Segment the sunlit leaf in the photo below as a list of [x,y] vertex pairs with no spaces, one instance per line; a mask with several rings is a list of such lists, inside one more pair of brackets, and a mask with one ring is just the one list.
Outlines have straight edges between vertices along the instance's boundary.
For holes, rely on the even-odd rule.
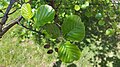
[[89,2],[87,1],[86,0],[85,4],[82,5],[81,8],[84,9],[89,6]]
[[107,29],[105,34],[108,35],[113,35],[115,32],[115,30],[110,28],[108,29]]
[[65,20],[62,25],[62,32],[64,37],[70,40],[75,40],[80,41],[84,38],[85,34],[85,27],[83,23],[81,22],[81,18],[79,16],[75,15],[70,15],[72,16],[67,16],[69,17],[65,18]]
[[67,41],[66,43],[60,45],[58,52],[58,53],[60,60],[62,60],[64,62],[69,63],[79,59],[80,57],[81,52],[80,52],[79,48],[75,45],[74,45]]
[[23,4],[21,8],[21,14],[26,20],[27,18],[27,20],[32,18],[33,16],[32,10],[30,4],[28,2],[27,4]]
[[80,10],[80,6],[79,5],[75,5],[74,8],[77,12],[78,11]]
[[55,15],[55,11],[51,6],[47,5],[41,5],[38,9],[35,16],[34,21],[35,19],[35,27],[37,28],[44,25],[49,22],[53,20]]
[[29,0],[25,0],[25,2],[29,2]]

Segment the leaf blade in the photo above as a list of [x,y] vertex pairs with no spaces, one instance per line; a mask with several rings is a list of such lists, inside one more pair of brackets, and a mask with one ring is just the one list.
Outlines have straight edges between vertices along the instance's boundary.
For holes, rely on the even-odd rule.
[[43,26],[47,23],[53,20],[55,15],[55,11],[51,6],[47,5],[41,5],[38,9],[35,16],[34,21],[35,19],[35,27],[37,28],[41,26]]
[[62,29],[63,35],[66,39],[73,40],[81,41],[84,37],[85,35],[85,27],[83,23],[81,21],[80,17],[76,15],[70,15],[72,16],[68,16],[65,20],[62,25]]
[[68,40],[66,43],[60,45],[58,52],[59,57],[63,62],[68,63],[72,62],[79,59],[80,57],[81,52],[80,52],[79,48],[75,45],[71,44]]
[[27,20],[32,18],[33,16],[32,10],[30,4],[28,2],[27,4],[23,4],[21,8],[21,14],[26,20],[27,18]]
[[46,30],[49,35],[53,38],[56,38],[60,36],[60,29],[54,24],[47,24],[43,27],[44,29],[45,30]]

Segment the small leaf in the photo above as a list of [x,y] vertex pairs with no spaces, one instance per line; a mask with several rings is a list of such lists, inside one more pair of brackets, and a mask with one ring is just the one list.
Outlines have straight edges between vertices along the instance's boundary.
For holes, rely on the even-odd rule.
[[103,26],[105,23],[105,21],[103,20],[101,20],[97,23],[101,26]]
[[38,28],[41,26],[43,26],[47,23],[53,20],[55,15],[55,11],[51,6],[47,5],[41,5],[38,9],[35,16],[34,21],[35,19],[35,27]]
[[29,2],[29,0],[25,0],[25,2]]
[[85,4],[82,5],[81,8],[84,9],[89,6],[89,2],[87,1],[86,0]]
[[52,38],[56,38],[60,36],[60,29],[54,24],[47,24],[43,27]]
[[84,4],[80,7],[83,9],[87,8],[86,7]]
[[110,28],[108,29],[107,29],[105,34],[107,35],[111,35],[110,36],[114,34],[115,32],[115,30]]
[[89,2],[87,0],[85,3],[86,7],[89,6]]
[[97,13],[95,16],[96,19],[101,19],[102,18],[102,14],[101,13]]
[[93,16],[92,12],[90,10],[86,10],[88,11],[85,11],[85,16],[87,16],[89,18]]
[[78,11],[80,10],[80,6],[79,5],[75,5],[74,8],[77,12]]
[[27,19],[27,20],[32,18],[33,16],[32,10],[30,4],[28,2],[27,4],[23,4],[21,8],[21,13],[24,18]]
[[85,34],[85,27],[83,23],[81,22],[81,18],[79,16],[75,15],[70,15],[72,16],[67,16],[69,17],[65,18],[65,20],[62,25],[62,32],[64,37],[70,40],[73,40],[80,41],[84,38]]
[[0,17],[3,17],[4,14],[0,12]]
[[81,52],[80,52],[79,48],[75,45],[71,44],[68,40],[66,43],[60,45],[59,50],[58,48],[58,53],[59,57],[62,62],[69,63],[79,59],[80,57]]

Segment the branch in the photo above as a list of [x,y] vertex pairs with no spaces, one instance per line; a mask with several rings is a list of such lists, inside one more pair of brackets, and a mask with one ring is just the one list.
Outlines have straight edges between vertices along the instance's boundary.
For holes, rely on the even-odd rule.
[[15,0],[10,0],[10,4],[9,4],[3,17],[0,23],[0,33],[2,33],[2,28],[3,26],[6,22],[8,18],[8,14],[12,7],[12,5],[17,1]]
[[10,0],[10,4],[9,4],[3,17],[1,21],[2,26],[4,23],[5,25],[5,21],[6,22],[8,18],[8,14],[12,7],[12,6],[15,2],[15,0]]
[[0,38],[12,27],[16,24],[18,24],[18,21],[19,23],[22,18],[22,16],[18,17],[20,18],[15,19],[12,23],[8,25],[4,28],[3,29],[1,33],[0,31]]
[[54,0],[51,0],[50,3],[50,4],[55,10],[55,4]]

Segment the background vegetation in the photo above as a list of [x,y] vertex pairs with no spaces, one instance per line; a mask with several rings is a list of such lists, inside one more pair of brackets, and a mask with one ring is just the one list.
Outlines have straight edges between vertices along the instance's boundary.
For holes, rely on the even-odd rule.
[[[85,36],[83,40],[81,41],[72,41],[72,43],[77,45],[81,51],[81,54],[80,59],[71,63],[66,63],[59,61],[57,52],[55,52],[54,47],[49,47],[51,48],[47,49],[44,48],[44,45],[50,43],[51,46],[55,45],[56,48],[58,43],[57,40],[58,39],[55,39],[51,38],[49,34],[45,32],[43,30],[43,33],[45,33],[46,37],[42,37],[33,31],[23,28],[23,26],[21,25],[16,25],[7,32],[0,40],[0,66],[15,67],[61,67],[59,66],[64,67],[118,67],[120,66],[119,62],[120,64],[120,6],[119,1],[107,0],[68,0],[55,0],[55,4],[56,6],[60,5],[55,10],[58,16],[58,20],[56,21],[60,23],[58,24],[62,24],[65,18],[70,15],[77,15],[82,19],[80,20],[84,23],[85,29]],[[15,6],[19,7],[17,11],[9,16],[7,23],[11,20],[18,17],[18,16],[22,14],[19,13],[20,11],[21,6],[18,6],[21,5],[26,1],[28,0],[22,1],[20,0],[19,3],[15,3],[19,5],[15,5]],[[32,0],[32,4],[31,6],[32,8],[36,8],[42,5],[46,4],[50,4],[49,0],[47,1]],[[8,6],[9,2],[9,0],[0,0],[0,10],[2,10],[4,12],[6,12],[2,9],[5,8]],[[30,22],[23,20],[22,19],[21,24],[23,24],[27,26],[28,27],[30,27],[30,25],[26,25]],[[54,52],[51,54],[47,54],[48,49],[53,49]],[[0,17],[4,16],[3,15],[2,12],[0,12]],[[12,8],[11,12],[14,11],[15,8]]]

